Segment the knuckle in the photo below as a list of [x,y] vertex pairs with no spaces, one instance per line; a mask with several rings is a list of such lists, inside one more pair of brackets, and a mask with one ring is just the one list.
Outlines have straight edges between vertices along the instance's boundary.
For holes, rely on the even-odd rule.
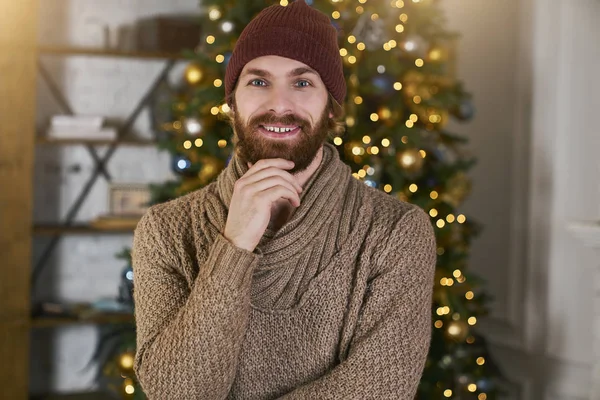
[[239,178],[234,184],[234,190],[239,190],[245,187],[245,181],[244,183],[243,178]]
[[271,175],[275,176],[279,175],[280,169],[273,166],[270,166],[264,170],[269,173]]
[[269,200],[270,194],[267,192],[262,192],[260,193],[259,193],[254,196],[254,200],[260,203],[264,202]]

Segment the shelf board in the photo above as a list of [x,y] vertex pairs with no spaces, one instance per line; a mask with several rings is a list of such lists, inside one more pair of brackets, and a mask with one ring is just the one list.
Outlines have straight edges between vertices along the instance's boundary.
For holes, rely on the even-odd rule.
[[93,225],[81,224],[68,226],[54,225],[48,225],[45,224],[41,225],[35,225],[33,229],[33,234],[44,235],[76,234],[116,234],[133,233],[135,227],[133,224],[130,226],[121,226],[108,228],[102,228],[91,226]]
[[35,395],[31,396],[31,400],[111,400],[115,398],[101,392],[85,392],[83,393],[57,394],[39,395]]
[[109,140],[95,140],[73,139],[54,139],[41,136],[36,138],[36,142],[39,144],[48,145],[89,145],[98,146],[115,144],[119,145],[134,146],[154,146],[158,144],[155,140],[145,139],[131,139]]
[[158,59],[181,60],[187,59],[183,54],[145,51],[123,51],[119,50],[95,48],[77,47],[55,46],[39,46],[37,51],[41,54],[50,55],[66,55],[83,56],[106,57],[137,59]]
[[72,325],[82,325],[99,324],[106,325],[115,324],[132,323],[134,322],[134,318],[133,314],[121,314],[115,313],[105,314],[99,313],[96,315],[81,318],[71,317],[36,317],[31,319],[31,326],[34,328],[49,328]]

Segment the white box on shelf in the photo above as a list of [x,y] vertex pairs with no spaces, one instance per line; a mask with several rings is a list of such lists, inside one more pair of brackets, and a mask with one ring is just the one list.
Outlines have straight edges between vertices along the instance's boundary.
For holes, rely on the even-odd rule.
[[84,129],[76,127],[66,127],[62,128],[51,128],[47,134],[48,139],[61,139],[94,140],[117,140],[117,129],[114,127],[107,127],[99,129]]
[[53,115],[50,120],[50,128],[81,128],[93,130],[102,128],[104,121],[104,117],[100,116],[88,115]]

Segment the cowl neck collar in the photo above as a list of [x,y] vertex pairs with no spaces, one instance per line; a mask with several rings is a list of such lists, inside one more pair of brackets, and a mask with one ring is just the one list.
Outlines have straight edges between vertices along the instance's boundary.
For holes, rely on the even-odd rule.
[[[336,148],[328,142],[323,145],[323,158],[318,168],[306,184],[300,198],[300,206],[294,210],[286,223],[278,231],[267,230],[258,247],[263,256],[273,256],[269,263],[275,263],[286,257],[299,251],[313,239],[335,215],[343,203],[343,196],[352,177],[350,167],[342,162]],[[248,166],[235,154],[228,165],[216,180],[217,195],[224,206],[228,211],[232,196],[235,182],[249,170]],[[222,221],[223,228],[226,221]],[[227,215],[226,212],[220,215]],[[281,258],[275,255],[280,254]]]

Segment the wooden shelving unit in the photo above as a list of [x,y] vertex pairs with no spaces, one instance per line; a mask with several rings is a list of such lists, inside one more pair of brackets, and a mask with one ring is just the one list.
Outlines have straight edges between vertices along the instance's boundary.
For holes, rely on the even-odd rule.
[[[49,224],[36,224],[31,221],[32,210],[29,208],[22,211],[30,217],[25,220],[30,233],[27,240],[39,236],[49,236],[44,242],[44,246],[32,269],[24,271],[22,280],[30,285],[24,285],[23,300],[29,300],[30,291],[35,291],[37,281],[43,269],[50,265],[51,256],[62,238],[68,235],[131,235],[137,224],[135,218],[118,221],[112,220],[108,217],[84,223],[77,222],[77,215],[98,179],[104,179],[109,182],[113,179],[106,167],[109,163],[116,149],[122,146],[154,146],[158,144],[155,139],[135,138],[132,128],[144,108],[151,104],[155,92],[168,77],[176,63],[188,59],[182,54],[174,54],[159,52],[132,51],[64,46],[35,46],[35,38],[31,38],[32,43],[27,47],[38,51],[33,54],[37,62],[37,72],[45,83],[63,113],[69,115],[75,115],[74,110],[49,72],[44,66],[44,61],[49,58],[64,57],[92,57],[109,59],[113,62],[125,62],[144,60],[163,63],[161,70],[155,78],[147,83],[147,88],[122,124],[117,125],[117,140],[88,140],[54,139],[45,136],[43,132],[36,132],[32,122],[27,125],[27,133],[31,147],[28,151],[32,153],[35,145],[40,152],[47,146],[83,146],[94,160],[95,168],[63,218],[55,223]],[[25,313],[20,321],[21,328],[12,330],[12,337],[24,337],[19,343],[15,341],[3,343],[0,329],[0,350],[4,350],[15,344],[26,348],[29,339],[28,330],[50,330],[68,326],[91,325],[118,325],[133,324],[135,320],[133,313],[104,312],[87,310],[81,313],[77,312],[36,313],[31,317],[31,305],[28,303],[21,307]],[[22,364],[19,372],[21,376],[18,384],[13,384],[14,390],[9,392],[12,398],[21,398],[27,391],[26,382],[28,354],[15,350],[15,355],[7,355],[12,359],[18,358]],[[106,400],[111,399],[110,395],[99,393],[75,393],[71,394],[59,394],[31,397],[40,400]],[[35,75],[32,70],[30,99],[26,104],[35,104]],[[30,191],[24,191],[20,199],[25,205],[33,197]],[[15,112],[12,120],[23,121],[34,121],[33,116],[24,120],[22,114]],[[29,169],[18,178],[26,182],[32,173]],[[15,260],[15,266],[32,261]],[[0,375],[0,390],[3,390],[4,381]],[[14,161],[20,161],[19,154],[15,152]],[[19,89],[15,86],[12,93],[16,94]],[[5,232],[10,232],[9,226],[5,225]],[[6,370],[15,369],[12,364]],[[97,149],[100,145],[107,148]],[[28,250],[31,246],[22,246]],[[5,54],[13,54],[9,50]],[[33,114],[33,106],[31,112],[26,115]],[[21,255],[25,257],[25,251]]]
[[50,46],[39,46],[38,49],[39,54],[50,55],[86,56],[108,57],[121,58],[141,59],[180,60],[187,59],[181,54],[175,54],[158,52],[136,51],[125,51],[109,49],[104,49],[80,47]]
[[31,320],[31,326],[34,328],[51,328],[72,325],[87,325],[94,324],[98,325],[109,324],[113,325],[117,324],[134,323],[134,314],[125,314],[107,313],[105,314],[98,314],[93,316],[81,318],[69,317],[36,317]]
[[46,395],[32,396],[30,400],[114,400],[114,398],[106,394],[99,392],[88,392],[84,393],[78,393],[62,394]]
[[[64,220],[55,225],[34,225],[31,232],[35,235],[46,235],[52,237],[33,269],[32,274],[31,284],[34,289],[36,282],[59,241],[63,235],[118,234],[131,234],[135,227],[136,223],[123,226],[98,226],[91,224],[80,224],[75,222],[76,216],[98,178],[103,177],[108,181],[112,179],[106,168],[116,149],[121,146],[147,146],[156,144],[155,140],[140,139],[131,137],[131,128],[143,109],[149,104],[155,91],[161,83],[165,81],[177,61],[187,59],[181,54],[174,54],[158,52],[131,52],[108,49],[104,49],[64,46],[37,46],[38,57],[49,56],[69,57],[74,56],[113,58],[120,58],[128,60],[156,60],[164,62],[164,66],[153,82],[149,83],[147,90],[122,125],[118,128],[117,139],[108,141],[104,140],[93,141],[83,140],[57,140],[48,138],[38,132],[36,139],[37,144],[68,146],[78,145],[85,146],[95,163],[94,171],[69,209]],[[43,65],[41,58],[38,62],[38,68],[41,76],[48,86],[54,98],[66,114],[73,115],[74,111],[59,88]],[[96,151],[95,146],[108,146],[107,150],[102,157]]]
[[37,235],[46,235],[50,236],[59,235],[75,235],[80,234],[84,235],[97,234],[130,234],[135,230],[135,225],[110,228],[106,228],[94,227],[93,225],[83,224],[77,224],[68,226],[62,225],[35,225],[32,232]]
[[130,139],[108,140],[92,140],[70,139],[54,139],[41,136],[36,138],[36,143],[43,145],[68,146],[82,145],[103,146],[111,145],[128,146],[154,146],[158,143],[154,140],[144,139]]

